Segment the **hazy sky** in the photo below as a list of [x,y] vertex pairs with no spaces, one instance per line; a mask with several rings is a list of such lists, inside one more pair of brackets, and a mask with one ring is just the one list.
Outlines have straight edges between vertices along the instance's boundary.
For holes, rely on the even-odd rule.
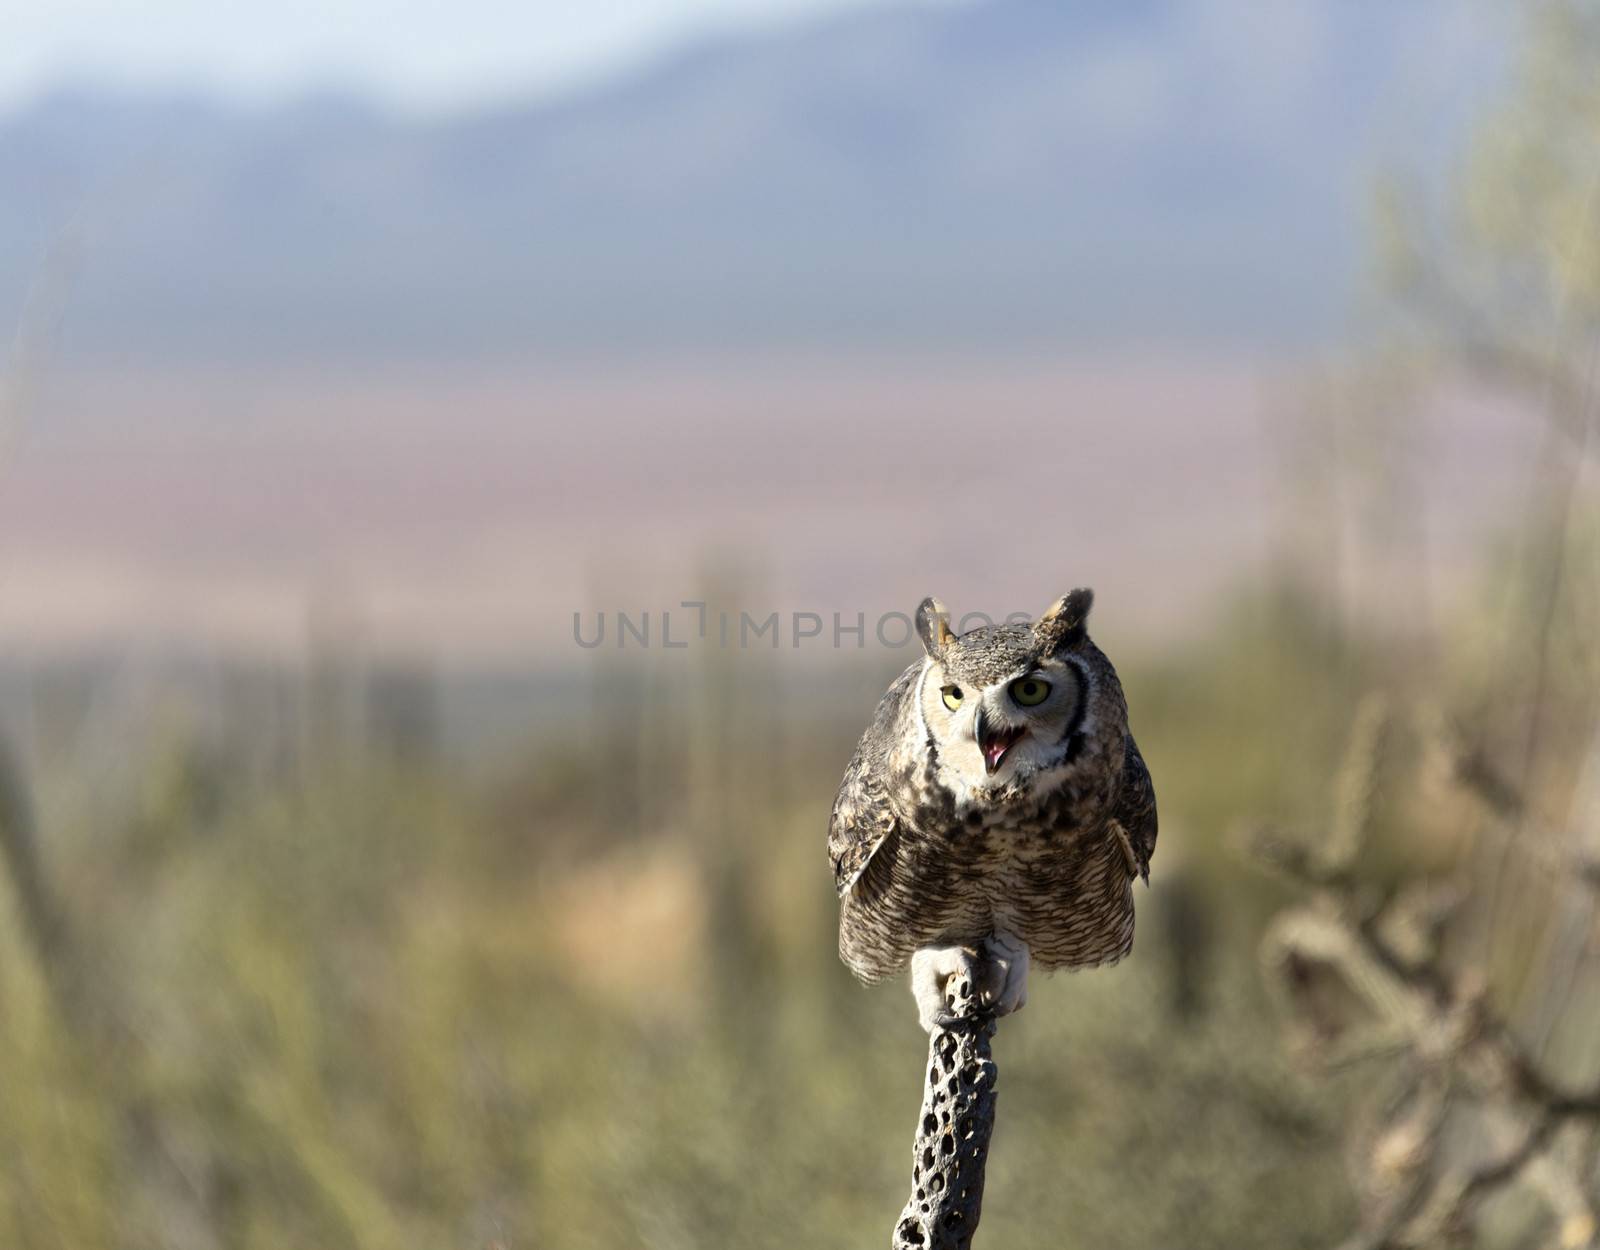
[[327,86],[369,90],[407,109],[447,108],[563,87],[625,68],[630,62],[705,31],[778,22],[876,2],[866,0],[297,0],[0,0],[0,110],[61,81],[202,86],[261,100]]

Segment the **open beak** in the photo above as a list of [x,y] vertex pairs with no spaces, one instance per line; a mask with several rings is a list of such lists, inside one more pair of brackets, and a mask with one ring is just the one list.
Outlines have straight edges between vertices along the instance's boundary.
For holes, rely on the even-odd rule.
[[975,717],[974,734],[977,745],[984,758],[986,773],[990,775],[995,773],[1012,747],[1027,734],[1026,727],[996,727],[989,722],[981,707]]

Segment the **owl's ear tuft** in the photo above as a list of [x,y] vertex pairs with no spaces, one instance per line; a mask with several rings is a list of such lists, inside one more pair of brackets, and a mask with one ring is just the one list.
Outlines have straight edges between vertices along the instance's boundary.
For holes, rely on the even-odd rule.
[[938,600],[930,595],[922,601],[917,610],[915,622],[917,632],[928,655],[935,657],[956,637],[949,624],[949,610]]
[[1093,590],[1079,587],[1057,601],[1034,623],[1033,630],[1049,654],[1065,647],[1075,645],[1086,637],[1086,622],[1094,600]]

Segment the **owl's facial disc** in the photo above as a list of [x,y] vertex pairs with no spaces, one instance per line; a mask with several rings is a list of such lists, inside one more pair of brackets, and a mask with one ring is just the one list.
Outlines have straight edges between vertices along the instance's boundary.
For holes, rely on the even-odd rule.
[[992,775],[999,769],[1007,754],[1027,733],[1027,727],[1019,725],[1015,726],[998,725],[986,716],[984,709],[980,708],[975,716],[974,735],[978,748],[983,758],[986,774]]

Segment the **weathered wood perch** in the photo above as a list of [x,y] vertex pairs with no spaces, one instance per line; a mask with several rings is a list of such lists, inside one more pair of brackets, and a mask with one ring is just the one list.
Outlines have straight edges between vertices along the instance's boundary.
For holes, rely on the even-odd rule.
[[957,1023],[931,1034],[922,1108],[914,1145],[912,1191],[893,1233],[893,1250],[967,1250],[979,1222],[989,1144],[995,1118],[997,1069],[990,1055],[995,1017],[979,1009],[966,978],[953,979],[948,995]]

